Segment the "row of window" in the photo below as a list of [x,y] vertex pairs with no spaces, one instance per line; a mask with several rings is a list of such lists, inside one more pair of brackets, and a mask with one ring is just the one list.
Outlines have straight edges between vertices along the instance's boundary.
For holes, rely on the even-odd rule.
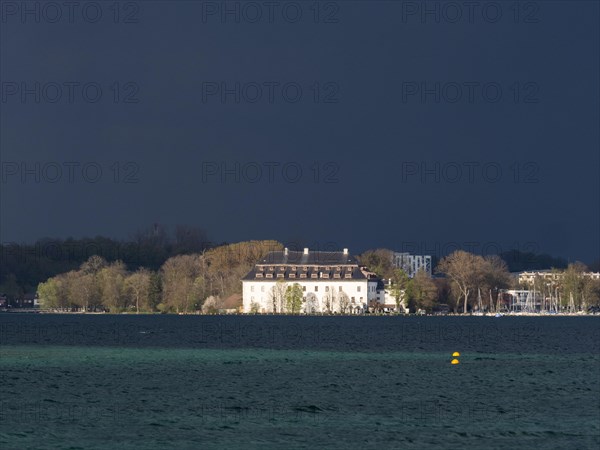
[[[330,278],[329,273],[325,272],[318,273],[313,271],[310,275],[311,280],[312,279],[322,278],[326,279]],[[258,271],[255,276],[257,278],[273,278],[274,273],[268,273],[264,274]],[[276,274],[276,278],[284,278],[286,273],[282,272]],[[343,277],[344,278],[352,278],[352,272],[346,272]],[[298,278],[308,278],[308,273],[300,273]],[[289,278],[296,278],[297,274],[294,272],[290,272],[288,275]],[[340,273],[334,273],[332,278],[342,278],[342,274]]]
[[[251,302],[253,302],[255,301],[255,297],[253,296],[251,296]],[[352,297],[350,298],[351,302],[355,302],[355,297]],[[363,301],[363,297],[360,297],[359,300],[362,301]],[[303,297],[303,300],[306,301],[306,297]],[[327,296],[326,299],[328,298]]]
[[[314,287],[314,292],[318,292],[319,290],[319,286],[317,285],[315,286]],[[250,289],[251,292],[255,292],[254,288],[256,286],[252,285],[251,284]],[[361,292],[361,286],[357,286],[356,288],[356,292]],[[265,286],[261,286],[261,292],[265,292]],[[325,286],[325,292],[329,292],[329,286]],[[343,288],[342,286],[338,286],[339,290],[339,292],[342,292]],[[307,291],[307,286],[302,286],[303,291]]]

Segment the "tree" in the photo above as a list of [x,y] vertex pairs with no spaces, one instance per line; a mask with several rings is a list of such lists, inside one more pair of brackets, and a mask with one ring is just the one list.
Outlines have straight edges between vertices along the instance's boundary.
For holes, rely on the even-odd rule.
[[409,298],[415,309],[423,309],[429,312],[432,310],[436,302],[438,294],[437,288],[430,275],[421,269],[415,275],[410,284],[410,291]]
[[201,253],[208,248],[209,243],[206,231],[198,227],[195,227],[183,225],[177,225],[175,231],[175,239],[173,251],[176,254],[182,254]]
[[204,297],[204,282],[197,279],[202,276],[203,262],[199,255],[180,255],[168,259],[161,268],[163,291],[163,304],[168,308],[174,309],[177,313],[182,312],[186,312],[193,308],[199,309],[201,305],[201,301]]
[[344,291],[340,291],[338,295],[339,305],[339,310],[341,314],[346,314],[348,310],[349,304],[350,306],[350,301],[349,297]]
[[162,279],[160,273],[155,272],[151,272],[150,275],[149,285],[148,300],[148,309],[151,311],[157,311],[158,307],[162,300]]
[[275,285],[271,289],[271,296],[273,307],[273,313],[280,313],[284,312],[285,306],[285,296],[287,291],[288,285],[284,280],[278,280]]
[[481,273],[481,267],[483,263],[483,258],[462,250],[458,250],[443,258],[437,266],[437,271],[446,275],[451,281],[451,289],[457,301],[457,305],[461,298],[463,299],[463,313],[467,313],[467,306],[470,294],[477,286]]
[[205,314],[213,314],[217,313],[221,305],[221,301],[219,297],[213,296],[209,296],[203,304],[202,307],[202,313]]
[[128,275],[125,281],[125,285],[132,304],[135,306],[136,313],[140,314],[140,309],[147,311],[153,309],[150,303],[150,296],[152,277],[151,272],[144,268],[140,268],[135,273]]
[[477,259],[479,273],[475,275],[477,279],[478,289],[487,296],[489,293],[490,304],[490,311],[494,303],[493,292],[495,292],[497,298],[499,290],[508,288],[511,284],[511,279],[506,262],[497,255],[489,255],[484,258],[476,257]]
[[37,293],[42,307],[48,309],[58,309],[61,305],[61,297],[62,293],[61,284],[58,277],[54,277],[49,279],[45,282],[40,283],[38,286]]
[[401,269],[395,269],[392,273],[391,280],[390,291],[395,300],[396,306],[396,310],[399,314],[402,301],[410,284],[410,279],[406,273]]
[[80,270],[85,274],[90,274],[95,275],[108,265],[106,261],[103,257],[97,255],[93,255],[88,258],[88,260],[81,265]]
[[100,303],[106,308],[112,312],[117,312],[125,309],[127,306],[126,302],[127,298],[125,294],[125,280],[127,275],[126,266],[120,261],[106,266],[99,271],[96,275],[100,291]]
[[577,262],[568,265],[567,269],[563,273],[560,285],[560,290],[563,295],[562,300],[563,306],[568,307],[569,311],[573,313],[575,309],[587,309],[587,300],[585,297],[585,274],[587,268],[584,264]]
[[304,311],[308,314],[312,314],[319,313],[320,311],[317,296],[313,293],[308,293],[306,297],[306,299]]
[[297,282],[292,285],[287,287],[285,296],[286,304],[287,311],[292,314],[298,314],[301,310],[303,299],[303,292],[301,287]]
[[69,290],[69,300],[71,304],[81,308],[84,313],[92,309],[95,310],[100,304],[100,291],[97,280],[94,274],[78,272],[73,271],[68,274],[69,282],[68,281]]
[[380,277],[388,279],[392,277],[394,270],[392,258],[393,258],[393,251],[386,249],[377,249],[375,250],[370,250],[366,251],[358,257],[360,264],[369,268],[369,269]]

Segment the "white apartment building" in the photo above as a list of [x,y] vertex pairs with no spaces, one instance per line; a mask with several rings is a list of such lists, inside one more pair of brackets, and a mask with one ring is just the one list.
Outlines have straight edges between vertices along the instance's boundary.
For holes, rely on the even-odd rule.
[[394,252],[392,256],[392,263],[395,268],[401,269],[412,279],[419,270],[424,270],[430,277],[432,274],[432,259],[431,255],[413,255],[407,252]]
[[242,279],[243,289],[243,312],[279,313],[286,312],[285,292],[287,287],[297,283],[303,291],[302,313],[341,313],[360,314],[366,309],[369,301],[377,298],[377,278],[363,267],[359,267],[357,260],[349,255],[348,249],[338,252],[314,251],[304,248],[303,252],[286,250],[271,252],[264,258]]

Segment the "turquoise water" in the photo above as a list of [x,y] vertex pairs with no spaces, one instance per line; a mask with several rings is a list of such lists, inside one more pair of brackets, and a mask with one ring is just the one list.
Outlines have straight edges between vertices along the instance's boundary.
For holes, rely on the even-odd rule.
[[[600,363],[597,319],[539,318],[537,322],[486,321],[481,318],[425,318],[419,320],[379,318],[254,318],[249,322],[247,318],[74,316],[30,316],[6,314],[0,317],[0,448],[314,448],[597,448],[600,443]],[[448,334],[440,341],[438,323],[454,323],[470,332]],[[410,340],[404,331],[406,322],[415,333],[414,323],[426,323],[428,332]],[[251,323],[254,333],[235,334],[233,323]],[[200,338],[182,339],[191,329],[204,329]],[[461,351],[460,365],[451,365],[451,349]],[[213,324],[228,320],[226,337]],[[295,329],[275,339],[273,329]],[[488,327],[492,332],[479,334],[479,326]],[[344,323],[354,336],[342,332]],[[258,326],[270,333],[257,332]]]

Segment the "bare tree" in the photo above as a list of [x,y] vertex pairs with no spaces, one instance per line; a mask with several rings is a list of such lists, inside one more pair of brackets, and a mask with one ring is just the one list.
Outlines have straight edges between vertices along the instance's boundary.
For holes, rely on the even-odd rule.
[[478,284],[481,272],[481,267],[483,263],[483,258],[461,250],[458,250],[443,258],[437,266],[437,271],[446,275],[451,281],[451,289],[457,301],[457,305],[461,298],[463,299],[463,313],[467,313],[467,308],[469,297]]

